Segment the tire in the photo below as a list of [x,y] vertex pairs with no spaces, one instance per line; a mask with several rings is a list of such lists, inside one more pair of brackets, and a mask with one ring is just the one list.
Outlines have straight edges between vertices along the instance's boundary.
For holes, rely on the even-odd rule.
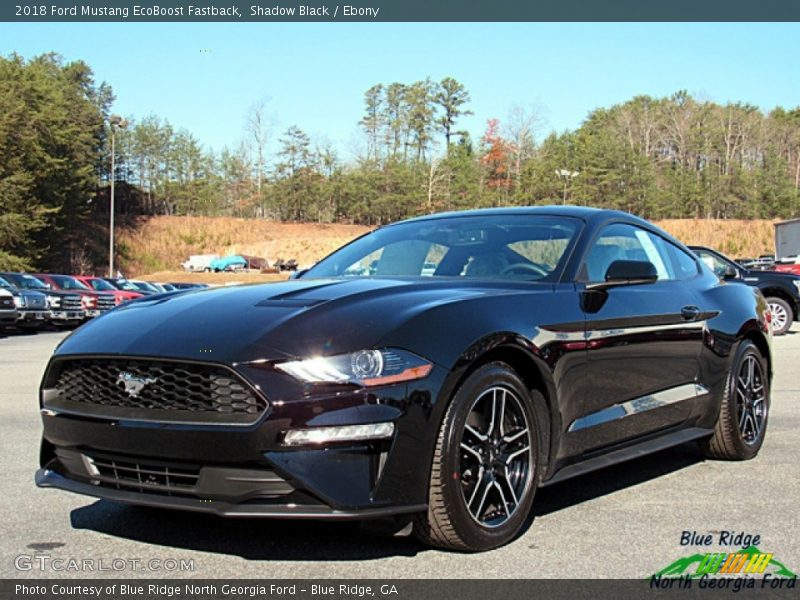
[[778,297],[767,297],[766,300],[772,313],[773,335],[778,336],[785,334],[791,328],[795,315],[789,303]]
[[413,529],[417,538],[427,544],[453,550],[471,552],[487,550],[507,543],[516,537],[528,523],[539,476],[539,432],[533,403],[544,400],[539,392],[529,390],[515,372],[504,363],[494,362],[479,368],[467,378],[455,393],[447,409],[437,438],[430,476],[428,510],[416,516]]
[[[770,401],[766,361],[752,341],[745,340],[738,347],[730,370],[713,436],[700,445],[704,453],[709,458],[725,460],[750,460],[758,454],[766,433]],[[753,371],[748,371],[752,365]]]

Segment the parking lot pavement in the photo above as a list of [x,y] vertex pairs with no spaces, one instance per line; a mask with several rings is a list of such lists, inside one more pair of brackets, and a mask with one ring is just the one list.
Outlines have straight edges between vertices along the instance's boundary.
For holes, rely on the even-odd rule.
[[[800,330],[796,323],[792,333],[773,341],[776,364],[768,435],[758,459],[743,463],[703,461],[691,446],[674,449],[540,490],[535,504],[536,517],[528,531],[513,543],[491,552],[471,556],[426,549],[410,539],[373,537],[352,524],[237,520],[133,507],[35,487],[32,476],[37,464],[40,429],[36,391],[48,356],[64,333],[0,336],[0,440],[4,493],[0,577],[102,576],[107,577],[230,577],[509,578],[546,577],[554,578],[645,577],[686,555],[705,550],[679,545],[682,531],[715,532],[726,530],[761,535],[760,547],[796,572],[800,571],[800,540],[795,531],[800,484],[798,461],[800,440]],[[35,555],[59,559],[92,560],[92,571],[39,570],[48,559],[29,559]],[[62,569],[78,563],[60,562]]]

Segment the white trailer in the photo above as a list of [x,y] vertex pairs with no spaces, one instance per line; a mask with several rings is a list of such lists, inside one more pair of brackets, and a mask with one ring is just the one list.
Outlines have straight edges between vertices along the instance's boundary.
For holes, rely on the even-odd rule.
[[219,256],[215,254],[208,254],[206,255],[195,255],[189,256],[188,260],[181,265],[186,272],[206,271],[210,270],[210,265],[212,260],[219,258]]
[[776,250],[775,257],[777,261],[789,261],[800,256],[800,218],[797,218],[781,222],[775,223],[775,240]]

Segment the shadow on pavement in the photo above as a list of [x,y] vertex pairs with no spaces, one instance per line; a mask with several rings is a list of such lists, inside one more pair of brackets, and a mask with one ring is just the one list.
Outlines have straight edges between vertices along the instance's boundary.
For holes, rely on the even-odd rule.
[[101,500],[71,512],[71,526],[80,529],[88,529],[117,537],[168,547],[174,547],[205,552],[235,555],[252,560],[307,561],[346,560],[366,560],[397,556],[413,556],[426,549],[411,536],[404,538],[385,537],[364,532],[356,522],[333,522],[254,519],[228,519],[211,515],[142,507],[135,507]]
[[[307,561],[345,560],[368,560],[394,556],[413,556],[429,550],[412,537],[379,536],[363,531],[356,522],[291,521],[250,519],[227,519],[210,515],[132,506],[101,500],[77,509],[70,514],[73,528],[93,530],[108,535],[165,547],[174,547],[205,552],[234,555],[251,560]],[[538,492],[534,507],[535,516],[545,515],[631,487],[701,462],[702,458],[692,445],[685,445],[544,488]]]
[[545,515],[628,488],[644,483],[670,473],[678,471],[702,462],[703,458],[694,444],[686,444],[603,469],[538,490],[534,505],[534,516]]

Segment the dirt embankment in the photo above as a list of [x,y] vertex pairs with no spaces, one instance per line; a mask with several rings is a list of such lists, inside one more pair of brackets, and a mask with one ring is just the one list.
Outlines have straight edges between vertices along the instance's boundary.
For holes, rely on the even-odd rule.
[[[312,264],[344,244],[369,231],[368,227],[353,225],[305,223],[284,223],[264,220],[217,217],[161,217],[140,220],[136,227],[118,233],[120,261],[127,276],[148,278],[161,281],[202,281],[210,283],[241,282],[272,280],[285,277],[281,275],[243,274],[183,274],[180,264],[191,254],[242,254],[263,257],[272,263],[277,259],[294,259],[302,266]],[[772,220],[710,220],[674,219],[656,223],[687,244],[699,244],[716,248],[733,257],[753,257],[772,252],[774,231]]]

